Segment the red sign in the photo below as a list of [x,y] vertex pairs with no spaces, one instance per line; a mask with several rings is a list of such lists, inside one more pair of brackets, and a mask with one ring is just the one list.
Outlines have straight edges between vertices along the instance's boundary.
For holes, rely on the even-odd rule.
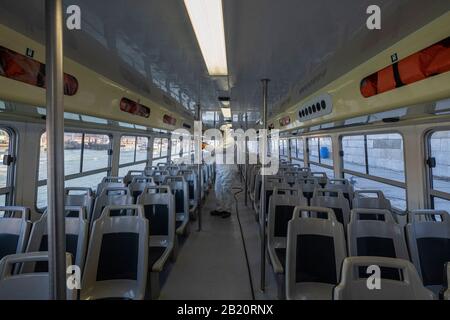
[[289,116],[287,116],[279,120],[280,126],[282,126],[282,127],[290,124],[291,120]]
[[147,118],[149,118],[150,114],[150,108],[147,107],[138,103],[127,98],[122,98],[120,102],[120,109],[125,112],[135,115]]
[[168,115],[164,115],[163,120],[164,123],[167,124],[174,126],[175,126],[177,121],[176,118],[172,117]]

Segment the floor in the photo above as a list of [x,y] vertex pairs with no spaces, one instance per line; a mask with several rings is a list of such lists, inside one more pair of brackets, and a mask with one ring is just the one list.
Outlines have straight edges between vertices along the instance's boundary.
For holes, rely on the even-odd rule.
[[[176,263],[169,265],[162,284],[160,299],[180,300],[184,299],[203,300],[217,299],[224,300],[251,300],[253,296],[250,281],[239,224],[236,212],[228,219],[210,216],[209,212],[215,208],[216,199],[212,189],[204,201],[202,212],[202,232],[197,232],[197,222],[193,222],[190,227],[191,231],[189,236],[181,245]],[[259,225],[255,220],[254,211],[244,205],[244,193],[237,195],[237,202],[251,271],[254,295],[256,299],[276,299],[276,283],[269,265],[266,260],[266,289],[263,293],[260,289],[260,246]]]

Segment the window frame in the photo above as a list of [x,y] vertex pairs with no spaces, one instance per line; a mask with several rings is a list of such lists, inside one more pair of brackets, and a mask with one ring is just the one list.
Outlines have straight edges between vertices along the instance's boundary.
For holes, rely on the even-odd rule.
[[[0,187],[0,196],[5,195],[5,206],[12,205],[15,203],[15,187],[16,177],[15,172],[16,174],[17,156],[17,141],[18,135],[16,131],[12,127],[0,125],[0,130],[1,130],[7,133],[9,138],[8,149],[9,154],[14,158],[14,160],[11,165],[8,166],[6,172],[6,183],[5,187]],[[2,158],[0,161],[4,160]]]
[[424,142],[425,146],[424,151],[425,177],[425,190],[426,190],[424,194],[426,206],[432,209],[435,209],[435,198],[436,198],[450,202],[450,193],[433,189],[433,169],[427,164],[427,160],[432,156],[431,143],[431,138],[433,134],[438,132],[445,131],[450,131],[450,126],[440,126],[431,129],[425,132],[424,137]]
[[[406,167],[406,157],[405,146],[404,141],[405,141],[403,133],[397,130],[385,130],[381,131],[354,132],[347,134],[343,133],[338,136],[339,144],[340,156],[342,160],[341,163],[341,178],[345,178],[345,174],[351,175],[395,187],[400,188],[405,190],[405,200],[406,206],[405,210],[395,207],[392,208],[396,213],[401,215],[406,213],[409,207],[408,202],[408,179]],[[366,172],[369,165],[367,147],[367,135],[381,135],[383,134],[399,134],[402,140],[403,150],[402,149],[403,157],[403,169],[405,177],[405,181],[401,182],[396,180],[392,180],[382,177],[376,176],[366,173],[363,173],[344,168],[344,163],[343,158],[344,154],[343,145],[342,141],[344,137],[353,136],[364,136],[365,144],[365,152]]]
[[[64,176],[64,182],[93,175],[99,174],[105,172],[107,176],[111,174],[113,157],[112,158],[113,139],[113,135],[102,131],[90,130],[84,130],[78,129],[66,128],[63,134],[69,133],[82,134],[82,142],[80,152],[80,161],[79,172],[67,175]],[[109,139],[109,148],[107,153],[108,157],[108,166],[103,168],[96,169],[83,172],[83,161],[85,140],[84,139],[86,134],[101,135],[106,135]],[[46,207],[38,208],[38,192],[39,188],[47,185],[47,178],[45,179],[39,180],[39,175],[41,151],[40,144],[42,137],[47,131],[43,128],[39,136],[37,159],[36,174],[36,178],[35,197],[34,202],[35,210],[40,213],[44,212]]]
[[[334,168],[335,160],[333,157],[333,152],[330,153],[332,161],[333,161],[333,165],[329,165],[327,164],[321,163],[320,148],[321,147],[320,143],[320,139],[323,138],[329,138],[331,141],[332,151],[333,149],[333,140],[331,135],[325,135],[323,136],[310,136],[305,139],[306,140],[306,144],[307,152],[306,156],[308,160],[308,168],[309,166],[309,169],[311,164],[331,170],[334,172]],[[319,162],[311,161],[310,157],[311,153],[309,141],[314,138],[318,138],[318,145],[317,143],[318,151],[318,156]]]

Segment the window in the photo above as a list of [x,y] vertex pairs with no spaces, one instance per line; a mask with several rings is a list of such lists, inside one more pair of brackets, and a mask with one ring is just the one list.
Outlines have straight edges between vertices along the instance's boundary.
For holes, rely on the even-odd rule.
[[291,149],[291,158],[297,158],[297,139],[290,139],[289,141]]
[[172,138],[171,141],[172,145],[171,146],[171,159],[173,160],[178,159],[180,158],[181,148],[181,140],[178,138]]
[[298,159],[303,161],[304,159],[304,140],[302,138],[298,138],[297,141],[297,157]]
[[3,158],[8,155],[13,155],[12,139],[9,132],[4,129],[0,129],[0,207],[11,203],[11,199],[8,199],[12,192],[12,173],[13,165],[8,166],[2,163]]
[[333,162],[332,141],[330,137],[315,137],[313,138],[308,138],[309,160],[311,169],[314,169],[314,171],[319,171],[326,172],[329,178],[334,177]]
[[430,186],[430,192],[431,208],[445,210],[450,212],[450,130],[446,131],[438,131],[430,133],[428,140],[428,148],[429,152],[427,162],[430,164],[435,161],[435,165],[431,165],[429,178]]
[[[110,137],[104,134],[69,132],[65,132],[64,137],[65,182],[65,187],[89,187],[95,190],[101,179],[107,175],[111,169],[109,151],[111,147]],[[38,209],[43,209],[47,204],[47,140],[46,133],[41,135],[40,145],[40,149],[37,196],[36,205]]]
[[381,190],[390,201],[394,207],[402,210],[406,210],[406,184],[404,164],[403,137],[397,133],[382,133],[384,134],[358,135],[346,136],[342,138],[343,162],[344,176],[350,179],[356,189],[362,190],[367,189],[374,189]]
[[153,166],[155,166],[160,163],[167,163],[168,157],[169,138],[154,138],[153,147],[152,167]]
[[127,174],[131,170],[144,170],[147,165],[148,161],[148,137],[134,136],[122,136],[120,142],[119,172],[118,173],[119,176],[123,176]]

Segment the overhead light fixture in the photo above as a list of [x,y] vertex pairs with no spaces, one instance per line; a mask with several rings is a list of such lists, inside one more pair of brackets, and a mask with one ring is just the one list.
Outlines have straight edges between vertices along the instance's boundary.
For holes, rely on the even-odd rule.
[[226,118],[231,118],[231,108],[221,108],[222,113],[225,119]]
[[185,5],[204,59],[210,76],[224,76],[228,75],[228,71],[226,53],[225,37],[223,13],[222,0],[184,0]]

